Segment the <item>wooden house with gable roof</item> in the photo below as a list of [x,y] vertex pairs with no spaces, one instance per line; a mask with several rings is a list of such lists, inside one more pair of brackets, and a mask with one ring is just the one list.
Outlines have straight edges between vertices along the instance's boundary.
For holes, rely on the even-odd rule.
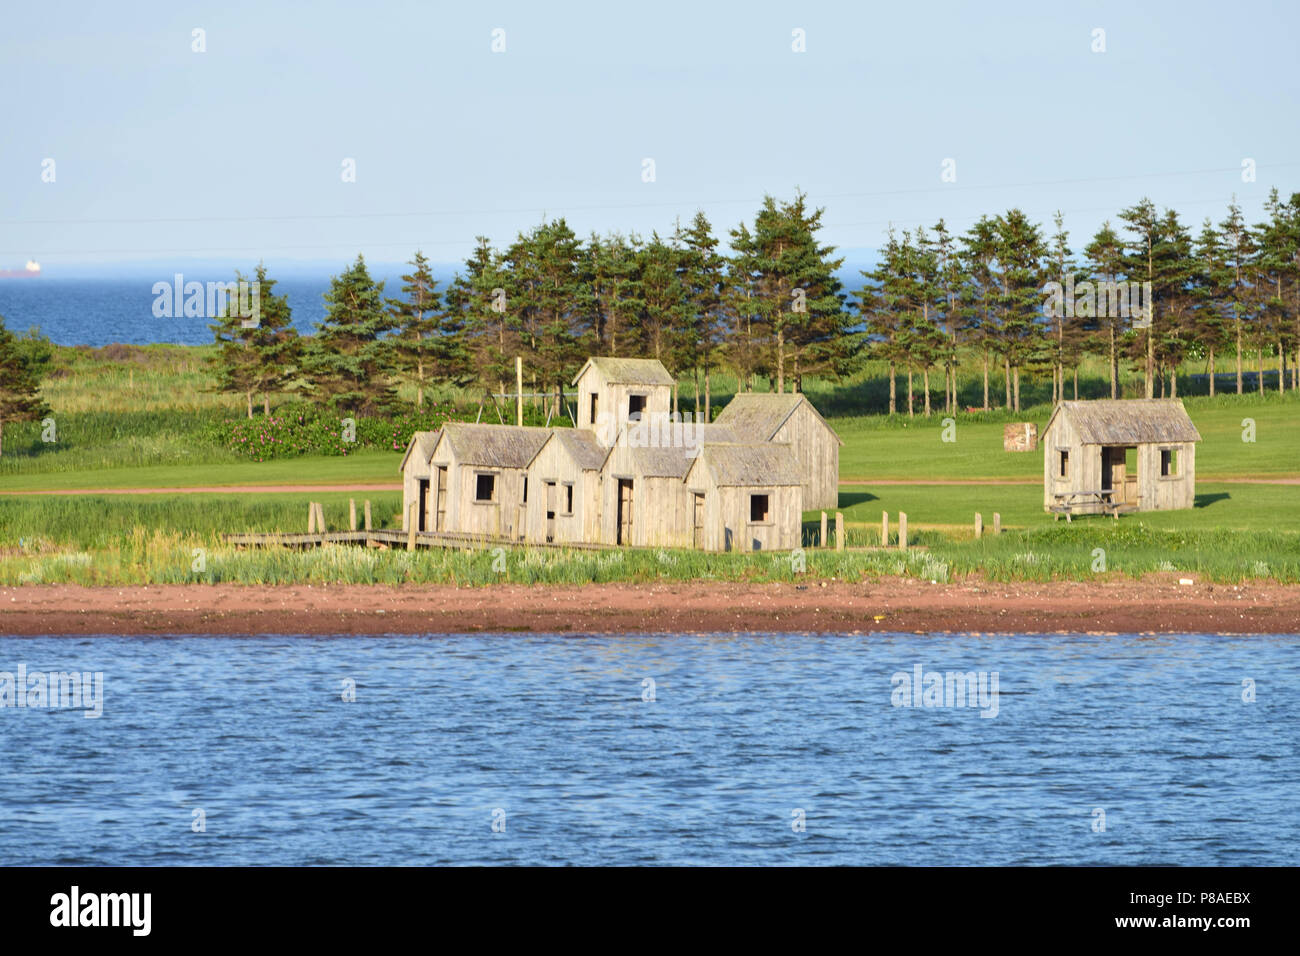
[[692,521],[691,547],[708,551],[792,550],[802,543],[803,478],[789,445],[772,443],[729,443],[704,442],[683,479]]
[[804,479],[803,507],[808,510],[833,510],[838,507],[839,483],[839,454],[843,441],[802,393],[747,393],[736,394],[717,416],[715,424],[729,426],[743,441],[784,443],[789,445]]
[[1172,399],[1064,401],[1056,406],[1039,441],[1044,451],[1044,510],[1066,514],[1181,509],[1195,506],[1195,449],[1201,438],[1180,400]]

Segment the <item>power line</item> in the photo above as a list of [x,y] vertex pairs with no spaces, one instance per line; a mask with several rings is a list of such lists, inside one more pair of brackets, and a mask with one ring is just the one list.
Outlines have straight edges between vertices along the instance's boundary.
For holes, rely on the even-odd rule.
[[[411,212],[297,214],[253,216],[27,219],[0,219],[0,225],[100,225],[250,222],[323,221],[394,218],[430,218],[471,215],[518,215],[545,211],[545,206],[489,208]],[[951,183],[934,186],[859,192],[828,193],[820,196],[819,200],[875,198],[933,193],[978,191],[1170,178],[1240,172],[1240,165],[1188,171],[1031,181],[1016,183],[998,183],[959,185]],[[749,197],[700,201],[669,201],[581,204],[564,206],[569,211],[678,207],[760,203],[762,198]],[[1300,160],[1257,165],[1255,169],[1273,169],[1300,166]]]

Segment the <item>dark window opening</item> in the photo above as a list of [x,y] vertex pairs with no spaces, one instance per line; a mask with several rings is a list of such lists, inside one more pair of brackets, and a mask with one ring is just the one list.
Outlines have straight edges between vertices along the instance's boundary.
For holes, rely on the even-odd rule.
[[523,478],[522,489],[522,502],[526,504],[528,500],[528,478],[525,474]]
[[1059,453],[1059,476],[1063,478],[1068,477],[1068,472],[1069,454],[1068,450],[1061,450]]
[[1161,449],[1161,458],[1160,473],[1162,477],[1172,477],[1178,475],[1178,455],[1176,449]]
[[496,476],[493,474],[481,473],[476,475],[476,491],[475,500],[479,502],[490,502],[496,500]]
[[590,393],[590,422],[593,426],[597,424],[598,420],[598,412],[599,398],[598,393]]
[[647,407],[647,396],[643,395],[631,395],[629,398],[629,421],[636,421],[640,420]]
[[768,521],[770,515],[769,494],[752,494],[750,497],[750,521],[756,523]]
[[574,484],[564,484],[565,500],[564,514],[569,515],[573,514]]

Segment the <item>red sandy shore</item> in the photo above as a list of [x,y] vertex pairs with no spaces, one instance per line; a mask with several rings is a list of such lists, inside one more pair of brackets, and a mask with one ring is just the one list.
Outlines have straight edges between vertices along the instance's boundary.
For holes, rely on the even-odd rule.
[[459,588],[448,586],[307,586],[171,585],[116,588],[46,585],[0,589],[0,635],[73,634],[346,634],[496,632],[549,632],[556,633],[789,631],[793,632],[1164,633],[1300,633],[1300,587],[1271,584],[1179,586],[1176,579],[1008,585],[968,582],[940,585],[909,578],[868,583],[822,582],[763,584],[683,583]]

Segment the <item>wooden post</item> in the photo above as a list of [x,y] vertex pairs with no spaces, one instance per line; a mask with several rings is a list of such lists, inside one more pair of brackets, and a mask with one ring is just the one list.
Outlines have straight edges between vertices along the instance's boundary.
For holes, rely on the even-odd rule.
[[357,515],[355,499],[349,498],[349,527],[350,531],[357,531]]
[[521,355],[516,357],[517,415],[517,425],[523,426],[523,396],[522,392],[523,386],[522,359]]
[[828,517],[826,511],[821,511],[820,536],[819,542],[822,548],[829,547],[828,532]]
[[317,520],[317,531],[322,534],[326,534],[326,524],[323,510],[323,506],[320,502],[316,502],[315,505]]
[[887,511],[882,511],[881,538],[881,547],[886,549],[889,545],[889,517]]
[[364,529],[368,531],[372,530],[372,520],[371,503],[369,499],[364,501]]
[[1001,518],[1000,513],[995,512],[993,515],[993,533],[996,535],[1000,535],[1001,531]]
[[309,502],[308,507],[308,516],[307,533],[312,534],[316,532],[316,523],[315,502]]
[[900,511],[898,516],[899,532],[899,546],[900,550],[906,550],[908,547],[908,518],[906,513]]
[[982,537],[983,529],[983,520],[981,512],[975,513],[974,528],[974,536],[977,540]]
[[407,551],[413,551],[415,547],[417,523],[416,518],[416,503],[412,502],[408,507],[408,523],[407,546]]
[[840,551],[844,550],[845,544],[845,535],[842,512],[836,512],[835,521],[835,528],[836,550]]

